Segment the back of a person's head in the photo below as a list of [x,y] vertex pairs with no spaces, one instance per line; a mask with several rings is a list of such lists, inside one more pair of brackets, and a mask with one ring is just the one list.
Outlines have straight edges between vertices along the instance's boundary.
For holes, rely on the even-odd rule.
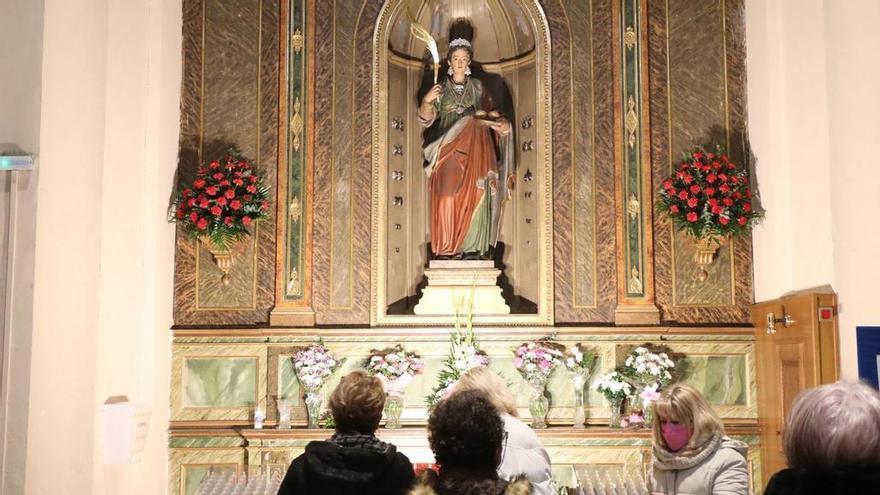
[[428,422],[429,442],[437,463],[444,469],[460,467],[494,472],[499,461],[504,435],[503,421],[485,393],[477,390],[469,390],[456,393],[438,403],[432,412]]
[[508,414],[515,417],[518,416],[515,400],[506,383],[498,374],[487,367],[478,367],[472,369],[460,377],[455,386],[455,393],[470,390],[479,390],[484,392],[490,401],[499,412]]
[[690,444],[703,441],[706,437],[717,433],[724,434],[723,424],[719,417],[700,392],[691,386],[683,384],[675,384],[663,390],[660,397],[652,404],[655,418],[653,429],[654,442],[665,445],[662,434],[662,420],[674,419],[687,426],[692,432]]
[[354,371],[343,377],[333,392],[329,401],[329,407],[335,423],[337,431],[344,433],[352,433],[371,434],[375,432],[380,422],[385,401],[385,392],[380,380],[361,371]]
[[784,450],[789,467],[809,469],[828,469],[865,466],[880,466],[880,392],[862,383],[843,381],[806,390],[798,395],[791,408],[784,432]]

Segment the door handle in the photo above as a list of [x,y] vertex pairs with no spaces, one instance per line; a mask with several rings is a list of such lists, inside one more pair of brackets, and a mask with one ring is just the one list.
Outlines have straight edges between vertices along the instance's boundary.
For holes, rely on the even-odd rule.
[[788,327],[796,322],[789,314],[784,314],[782,318],[777,318],[773,312],[769,312],[766,316],[767,325],[766,329],[767,335],[772,335],[777,332],[776,323],[782,323],[784,327]]

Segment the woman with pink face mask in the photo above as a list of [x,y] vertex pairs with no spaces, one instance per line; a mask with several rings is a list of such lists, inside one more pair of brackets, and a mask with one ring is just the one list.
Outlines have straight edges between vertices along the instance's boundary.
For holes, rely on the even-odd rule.
[[746,458],[747,444],[726,437],[720,419],[702,395],[695,389],[687,385],[676,384],[666,389],[652,406],[654,414],[652,467],[649,478],[649,487],[653,495],[746,495],[750,493]]

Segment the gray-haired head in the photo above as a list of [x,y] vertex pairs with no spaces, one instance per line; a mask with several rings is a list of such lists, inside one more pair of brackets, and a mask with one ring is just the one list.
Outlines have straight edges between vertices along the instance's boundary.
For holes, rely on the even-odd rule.
[[796,397],[789,414],[784,433],[784,450],[789,466],[794,468],[819,469],[860,466],[880,466],[880,392],[862,383],[842,381],[806,390]]

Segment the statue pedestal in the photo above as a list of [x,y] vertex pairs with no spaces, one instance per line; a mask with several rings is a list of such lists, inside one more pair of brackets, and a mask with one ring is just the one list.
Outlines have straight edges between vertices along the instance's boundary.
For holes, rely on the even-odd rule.
[[473,315],[510,315],[510,308],[504,301],[501,288],[496,284],[501,271],[495,268],[492,260],[431,260],[425,272],[429,284],[423,289],[421,298],[414,309],[415,315],[430,315],[439,316],[454,315],[457,309],[465,313],[471,297],[473,297]]

